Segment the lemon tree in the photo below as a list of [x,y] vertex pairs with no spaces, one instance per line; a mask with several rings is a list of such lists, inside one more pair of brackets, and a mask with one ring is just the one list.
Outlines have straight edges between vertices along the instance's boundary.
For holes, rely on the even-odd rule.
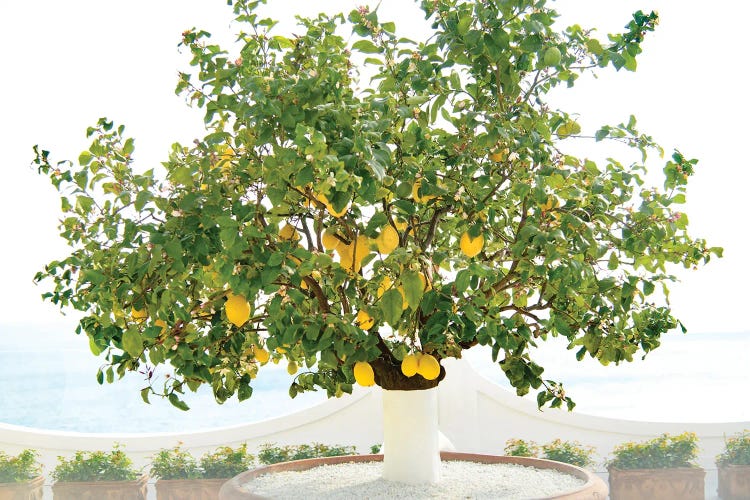
[[[664,298],[671,280],[670,263],[694,267],[721,251],[687,234],[687,216],[678,210],[697,162],[676,151],[661,161],[662,148],[636,129],[635,119],[585,132],[572,115],[548,103],[549,90],[574,86],[581,75],[607,68],[634,70],[642,42],[658,23],[656,14],[635,13],[623,32],[599,39],[580,26],[556,27],[557,13],[542,0],[426,0],[419,3],[433,29],[430,38],[411,41],[366,6],[345,14],[302,18],[293,34],[276,31],[274,20],[262,17],[263,2],[234,1],[238,46],[223,48],[211,43],[208,33],[195,29],[183,32],[181,45],[190,53],[192,70],[180,74],[177,90],[205,112],[206,136],[190,144],[174,144],[162,168],[134,168],[135,141],[105,118],[86,131],[92,145],[74,162],[52,163],[49,152],[37,147],[36,166],[60,191],[63,213],[61,233],[73,250],[36,275],[50,284],[45,299],[83,313],[77,332],[88,336],[92,352],[106,359],[98,379],[111,381],[130,372],[146,374],[142,395],[160,394],[187,410],[180,394],[208,384],[218,401],[250,398],[254,380],[269,362],[283,362],[292,376],[290,395],[323,388],[332,397],[351,392],[354,383],[394,390],[434,389],[446,375],[440,362],[479,344],[487,347],[519,395],[538,389],[538,405],[573,407],[572,401],[533,359],[533,348],[551,336],[563,337],[579,359],[589,354],[605,364],[628,361],[659,346],[660,335],[679,326]],[[618,145],[604,162],[572,155],[569,141],[582,139]],[[644,174],[648,155],[663,168],[656,186]],[[633,150],[637,159],[614,159]]]

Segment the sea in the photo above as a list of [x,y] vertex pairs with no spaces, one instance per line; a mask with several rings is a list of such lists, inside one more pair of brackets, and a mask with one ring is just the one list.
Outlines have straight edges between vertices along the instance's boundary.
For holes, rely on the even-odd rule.
[[[34,327],[3,326],[0,330],[0,422],[33,428],[98,433],[185,432],[253,423],[303,410],[326,400],[325,391],[303,393],[293,399],[287,394],[291,379],[284,364],[263,366],[254,382],[252,398],[243,402],[233,399],[218,405],[207,387],[185,395],[190,411],[181,411],[162,398],[152,397],[151,404],[145,404],[140,397],[140,389],[145,386],[141,374],[131,373],[111,384],[99,385],[96,380],[96,370],[105,361],[90,352],[86,338],[58,326]],[[621,419],[660,422],[750,422],[750,332],[740,333],[671,333],[664,336],[662,346],[642,360],[604,367],[591,358],[579,362],[561,339],[551,339],[533,352],[534,359],[545,368],[544,377],[563,383],[567,394],[577,402],[575,412]],[[465,357],[480,374],[507,389],[512,389],[487,349],[476,347],[464,353]]]

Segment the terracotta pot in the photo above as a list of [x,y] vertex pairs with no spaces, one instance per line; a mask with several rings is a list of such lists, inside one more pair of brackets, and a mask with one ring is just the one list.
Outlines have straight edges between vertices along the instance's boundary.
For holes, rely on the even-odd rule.
[[16,483],[0,483],[0,500],[41,500],[43,496],[44,477],[40,476],[26,482]]
[[750,500],[750,465],[725,465],[718,468],[718,494],[722,500]]
[[183,479],[167,480],[159,479],[155,484],[158,500],[219,500],[219,491],[224,483],[228,481],[228,477],[221,479]]
[[635,469],[629,470],[623,469],[609,468],[609,483],[611,500],[704,500],[705,470],[701,468]]
[[146,500],[147,494],[146,490],[147,486],[148,476],[144,475],[138,479],[133,481],[102,481],[80,482],[57,482],[52,485],[53,496],[55,500]]
[[[490,464],[502,463],[515,464],[543,469],[553,469],[560,472],[571,475],[586,481],[582,487],[540,500],[604,500],[607,496],[607,487],[603,480],[590,472],[572,465],[548,460],[523,457],[513,457],[450,452],[441,452],[441,460],[467,461]],[[223,485],[219,496],[219,500],[260,500],[265,498],[246,491],[243,486],[257,477],[265,474],[286,471],[294,471],[310,469],[321,465],[354,462],[371,462],[383,460],[383,455],[354,455],[303,460],[279,463],[247,471],[236,476]]]

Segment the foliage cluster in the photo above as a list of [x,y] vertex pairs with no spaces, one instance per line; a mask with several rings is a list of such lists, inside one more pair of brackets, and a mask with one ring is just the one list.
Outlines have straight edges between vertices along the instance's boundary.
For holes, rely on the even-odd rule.
[[652,469],[690,467],[696,467],[695,461],[697,457],[699,448],[696,434],[688,432],[677,435],[664,434],[651,440],[640,442],[630,442],[619,445],[613,450],[614,457],[607,462],[607,467],[621,469]]
[[721,454],[717,456],[716,461],[717,465],[721,466],[730,465],[750,465],[750,431],[746,430],[725,440],[725,449]]
[[189,452],[182,450],[178,445],[171,449],[162,449],[152,458],[151,462],[150,475],[164,480],[183,479],[197,479],[202,478],[203,474],[195,458]]
[[162,449],[152,458],[150,472],[152,476],[167,480],[174,479],[193,479],[230,478],[252,467],[255,458],[247,452],[247,445],[244,444],[235,449],[227,446],[217,448],[214,452],[203,455],[199,462],[188,452],[177,446],[171,449]]
[[236,449],[226,446],[217,448],[213,453],[206,454],[201,458],[200,463],[204,478],[230,478],[249,469],[253,464],[254,458],[251,454],[247,453],[247,445],[244,444]]
[[537,457],[539,452],[538,446],[532,441],[528,441],[521,439],[514,439],[516,438],[507,440],[504,450],[505,455],[523,457]]
[[306,459],[348,455],[352,455],[356,454],[356,448],[353,446],[331,446],[319,443],[278,446],[274,444],[268,443],[263,445],[258,453],[258,459],[260,463],[268,465],[281,462]]
[[[92,352],[107,359],[97,378],[110,382],[130,371],[145,374],[144,400],[157,393],[186,410],[180,394],[209,384],[217,401],[250,398],[253,380],[267,360],[285,360],[294,374],[289,395],[322,387],[330,397],[352,392],[354,363],[371,363],[376,383],[388,389],[424,389],[442,381],[401,375],[400,363],[409,352],[456,359],[475,344],[485,345],[519,395],[538,389],[538,405],[574,407],[569,395],[531,357],[537,343],[560,335],[579,360],[587,355],[605,364],[629,361],[659,346],[661,335],[679,326],[666,301],[672,263],[694,268],[722,251],[687,235],[688,218],[680,209],[697,162],[676,151],[663,162],[663,186],[649,186],[644,175],[648,155],[663,156],[663,148],[637,129],[635,117],[585,132],[573,114],[551,107],[545,96],[553,88],[573,87],[580,76],[605,67],[634,71],[643,40],[657,25],[656,13],[636,12],[624,31],[600,40],[582,26],[556,27],[557,12],[543,0],[425,0],[418,3],[433,30],[424,40],[407,39],[365,6],[344,14],[300,18],[295,34],[278,34],[275,21],[261,16],[263,0],[232,2],[240,34],[232,51],[211,43],[205,30],[186,30],[181,38],[195,71],[180,73],[177,91],[205,112],[206,135],[189,145],[174,144],[162,170],[134,168],[135,141],[105,118],[86,131],[92,145],[74,162],[51,163],[49,152],[37,147],[35,165],[58,189],[62,204],[61,235],[73,249],[69,255],[49,263],[35,278],[53,283],[45,298],[57,305],[83,312],[76,332],[87,334]],[[630,155],[599,161],[572,155],[569,141],[587,139],[627,146]],[[160,365],[168,365],[169,376],[156,376]]]
[[111,452],[99,451],[76,451],[72,458],[58,457],[58,464],[52,472],[52,477],[59,482],[117,481],[134,480],[138,478],[140,474],[133,466],[132,461],[119,446],[115,446]]
[[39,454],[33,450],[27,449],[15,456],[11,456],[0,450],[0,483],[10,483],[27,481],[40,475],[42,468],[38,461]]
[[511,439],[506,442],[506,446],[504,450],[505,454],[510,456],[531,457],[537,457],[567,463],[581,467],[586,467],[593,464],[593,455],[595,451],[593,447],[585,447],[576,441],[565,441],[560,439],[556,439],[550,442],[540,446],[532,441],[527,441],[520,439]]

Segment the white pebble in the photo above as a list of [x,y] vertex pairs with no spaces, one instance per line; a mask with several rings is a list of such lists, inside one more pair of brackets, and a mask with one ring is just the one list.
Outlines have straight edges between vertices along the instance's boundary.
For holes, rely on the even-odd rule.
[[303,471],[287,471],[260,476],[243,486],[246,490],[257,495],[273,499],[388,499],[475,499],[516,500],[549,496],[582,487],[585,482],[573,476],[549,469],[539,469],[512,464],[486,464],[458,461],[442,461],[441,466],[441,482],[433,485],[412,485],[390,482],[382,479],[382,462],[347,463],[321,466]]

